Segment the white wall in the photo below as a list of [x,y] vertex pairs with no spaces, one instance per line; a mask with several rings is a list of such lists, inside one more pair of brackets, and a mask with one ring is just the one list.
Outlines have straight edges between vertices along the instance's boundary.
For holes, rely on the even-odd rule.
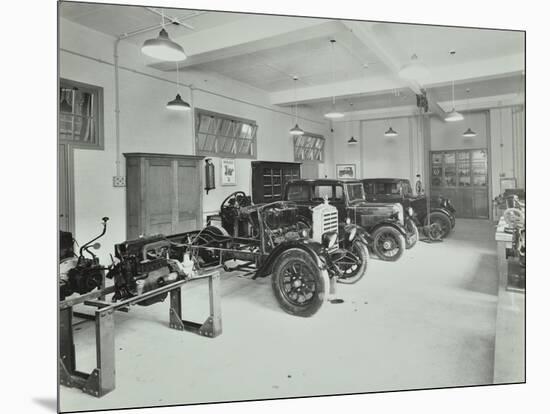
[[496,108],[490,110],[491,149],[492,181],[493,191],[494,197],[500,193],[500,178],[516,178],[517,184],[519,188],[525,188],[525,147],[524,124],[524,112],[522,107],[509,107],[505,108]]
[[[487,112],[479,113],[464,113],[464,120],[456,122],[446,122],[435,116],[430,117],[431,139],[431,150],[435,151],[448,149],[452,150],[457,149],[464,149],[487,148],[488,144],[487,135],[488,137],[487,124]],[[462,135],[468,128],[470,128],[477,133],[477,137],[466,138]]]
[[[101,256],[104,261],[112,250],[113,244],[124,240],[126,236],[125,188],[112,188],[112,178],[116,173],[115,166],[116,154],[115,139],[113,46],[116,39],[60,18],[60,77],[104,87],[104,150],[75,150],[74,158],[75,170],[75,237],[80,241],[86,241],[98,232],[100,217],[107,216],[111,217],[108,235],[104,238]],[[174,84],[175,74],[162,72],[146,67],[148,59],[141,54],[137,46],[127,41],[121,41],[119,53],[121,69],[119,77],[120,89],[120,152],[148,152],[182,154],[193,154],[192,117],[191,113],[174,113],[165,109],[165,104],[175,96],[176,88]],[[198,90],[194,90],[193,99],[195,107],[254,120],[259,125],[257,137],[257,160],[293,161],[293,146],[288,131],[293,125],[292,114],[286,115],[283,109],[269,105],[268,95],[264,92],[217,75],[188,70],[180,73],[180,82],[254,104],[248,104]],[[206,195],[202,187],[204,213],[217,210],[222,199],[230,193],[237,190],[250,191],[250,160],[237,160],[237,186],[223,188],[219,183],[219,159],[213,159],[217,172],[217,188]],[[300,126],[307,131],[328,136],[328,124],[316,115],[302,109],[301,114],[306,119],[299,119]],[[191,100],[190,89],[180,86],[181,97],[187,101]],[[154,79],[134,71],[144,72],[159,78]],[[124,156],[122,157],[121,172],[125,174]]]
[[[405,178],[410,179],[414,184],[416,174],[423,172],[423,145],[422,136],[418,130],[418,117],[400,117],[387,120],[371,120],[340,122],[334,122],[334,133],[333,154],[334,164],[344,164],[349,163],[356,164],[358,178],[377,178],[386,177]],[[400,134],[396,137],[385,137],[384,133],[390,126]],[[350,145],[346,142],[352,135],[359,141],[359,145]]]

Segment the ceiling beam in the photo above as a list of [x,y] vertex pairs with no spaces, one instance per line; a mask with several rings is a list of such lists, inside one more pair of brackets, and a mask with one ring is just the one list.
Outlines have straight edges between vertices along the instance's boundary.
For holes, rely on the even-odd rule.
[[279,91],[270,93],[269,96],[271,104],[283,106],[295,103],[311,103],[324,101],[335,96],[340,98],[372,94],[390,93],[394,90],[404,88],[404,83],[397,81],[392,77],[384,76],[377,76],[379,77],[362,78],[328,84],[317,85],[299,88]]
[[[389,53],[389,47],[385,46],[373,29],[377,23],[349,21],[344,21],[343,24],[373,53],[380,59],[389,70],[392,75],[399,79],[399,71],[402,65],[400,61]],[[445,115],[444,112],[438,104],[428,92],[427,94],[429,110],[433,112],[442,119]],[[402,80],[406,86],[417,95],[422,94],[424,89],[418,81],[412,79]]]
[[[184,47],[188,58],[179,64],[180,68],[189,67],[279,47],[294,43],[324,36],[343,30],[342,26],[337,22],[318,19],[272,16],[245,16],[239,20],[204,30],[178,37],[173,39]],[[170,71],[176,70],[174,64],[170,62],[154,62],[148,65],[161,70]]]

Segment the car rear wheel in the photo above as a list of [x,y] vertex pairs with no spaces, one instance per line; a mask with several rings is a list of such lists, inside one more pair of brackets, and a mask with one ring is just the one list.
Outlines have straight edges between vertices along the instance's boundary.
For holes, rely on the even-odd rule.
[[[441,231],[441,238],[446,238],[452,230],[452,224],[450,218],[445,214],[437,211],[431,213],[429,217],[430,219],[430,223],[436,223],[440,225]],[[427,218],[426,217],[425,224],[425,229],[428,224]]]
[[386,261],[397,261],[402,255],[406,244],[405,237],[395,228],[387,226],[383,226],[374,231],[372,235],[373,239],[373,250],[380,259]]
[[272,280],[272,286],[274,294],[281,308],[286,312],[296,316],[309,317],[315,314],[321,308],[329,289],[329,281],[326,272],[321,271],[309,254],[300,249],[293,248],[283,252],[276,260],[273,267]]
[[404,226],[407,233],[406,242],[406,249],[409,249],[413,247],[417,242],[419,238],[419,233],[418,229],[416,225],[413,221],[409,219],[408,221],[407,219]]
[[358,240],[355,240],[352,245],[350,251],[342,258],[335,262],[343,273],[338,280],[339,283],[348,284],[353,284],[357,282],[366,274],[368,263],[370,259],[367,247],[364,243]]

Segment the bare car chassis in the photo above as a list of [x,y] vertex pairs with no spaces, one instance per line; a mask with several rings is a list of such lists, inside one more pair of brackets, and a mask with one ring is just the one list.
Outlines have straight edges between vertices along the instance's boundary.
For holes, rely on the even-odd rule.
[[[191,278],[175,282],[122,301],[113,303],[95,299],[101,299],[115,291],[115,287],[111,286],[73,298],[69,298],[59,303],[59,383],[69,387],[75,387],[92,396],[101,397],[115,389],[115,326],[114,315],[115,311],[128,311],[128,306],[140,303],[156,296],[166,293],[170,294],[169,326],[173,329],[189,331],[207,337],[214,338],[222,333],[220,297],[220,279],[218,271],[211,271]],[[73,328],[73,307],[80,304],[96,307],[94,315],[89,315],[87,319],[93,320],[95,324],[96,354],[97,367],[90,373],[81,372],[77,370]],[[203,324],[182,319],[182,309],[181,288],[187,283],[208,278],[209,292],[209,315]],[[78,313],[79,318],[87,314]]]

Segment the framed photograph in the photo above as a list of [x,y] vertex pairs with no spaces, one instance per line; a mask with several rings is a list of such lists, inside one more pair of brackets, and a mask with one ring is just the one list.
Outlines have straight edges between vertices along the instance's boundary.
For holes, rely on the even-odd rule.
[[221,186],[236,186],[236,176],[235,163],[235,159],[221,159],[221,166],[220,170],[221,178]]
[[337,178],[356,178],[356,165],[354,164],[337,164],[336,167],[336,174]]
[[516,178],[511,177],[509,178],[500,178],[500,194],[502,194],[508,189],[515,189],[516,187]]

